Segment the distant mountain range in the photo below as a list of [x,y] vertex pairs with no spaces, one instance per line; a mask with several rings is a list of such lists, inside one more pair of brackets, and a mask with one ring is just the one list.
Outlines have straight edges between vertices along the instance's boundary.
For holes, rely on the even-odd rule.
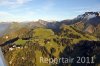
[[7,29],[9,26],[10,28],[10,23],[0,23],[0,36],[2,36]]
[[85,12],[84,14],[80,15],[79,15],[75,18],[71,20],[65,20],[58,22],[60,21],[53,21],[53,22],[41,20],[30,22],[26,23],[22,22],[24,23],[11,22],[13,23],[5,23],[7,22],[3,23],[0,23],[0,36],[5,33],[8,32],[12,31],[16,31],[18,28],[25,27],[29,28],[38,27],[43,27],[50,28],[56,30],[58,30],[61,25],[64,24],[68,25],[72,25],[76,28],[84,32],[92,33],[96,33],[97,34],[98,33],[99,35],[100,29],[100,12]]

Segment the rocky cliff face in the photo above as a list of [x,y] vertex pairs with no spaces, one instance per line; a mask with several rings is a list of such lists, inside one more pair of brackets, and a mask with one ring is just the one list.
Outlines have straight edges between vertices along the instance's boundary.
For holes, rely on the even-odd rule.
[[[100,12],[86,12],[83,14],[78,16],[74,19],[72,20],[71,25],[73,25],[77,27],[77,28],[81,28],[83,29],[79,29],[85,32],[91,33],[95,33],[99,30],[100,26],[99,28],[100,22]],[[77,25],[77,23],[78,23],[78,24]],[[82,28],[83,27],[85,28]],[[97,28],[98,28],[98,29],[97,30]]]

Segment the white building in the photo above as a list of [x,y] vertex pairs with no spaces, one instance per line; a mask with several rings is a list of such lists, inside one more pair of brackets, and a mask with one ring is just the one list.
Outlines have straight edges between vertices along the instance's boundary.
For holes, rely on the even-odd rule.
[[9,48],[9,51],[11,51],[15,48]]
[[8,36],[4,37],[7,39],[10,37]]

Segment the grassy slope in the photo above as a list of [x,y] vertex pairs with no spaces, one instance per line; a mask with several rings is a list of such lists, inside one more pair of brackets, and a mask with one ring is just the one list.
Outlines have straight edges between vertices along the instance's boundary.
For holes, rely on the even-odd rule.
[[[88,34],[84,34],[86,35],[84,36],[80,33],[75,30],[69,26],[65,25],[64,25],[60,28],[61,30],[60,35],[58,36],[54,34],[54,33],[51,29],[39,28],[34,29],[33,32],[32,38],[29,40],[22,40],[21,38],[14,42],[15,44],[20,45],[20,44],[23,45],[28,41],[32,41],[34,43],[38,42],[40,46],[42,46],[46,47],[46,48],[49,52],[50,54],[50,49],[53,48],[57,49],[56,50],[56,51],[53,55],[58,58],[59,58],[59,53],[62,52],[65,47],[66,46],[59,46],[55,41],[54,43],[53,38],[60,38],[58,39],[67,38],[68,40],[69,36],[68,38],[69,34],[77,35],[81,37],[77,39],[75,38],[74,37],[72,42],[71,40],[71,44],[74,44],[80,41],[81,40],[92,40],[97,39],[95,37]],[[33,51],[35,50],[29,48],[27,49],[25,50],[27,51],[21,50],[21,49],[10,51],[9,52],[5,54],[5,56],[9,63],[12,59],[13,63],[11,64],[14,64],[16,62],[18,62],[13,60],[17,60],[16,59],[18,60],[17,57],[22,55],[22,56],[24,56],[25,52],[27,52],[25,51],[29,52],[33,50]],[[35,51],[36,56],[36,65],[39,66],[49,66],[51,65],[40,63],[39,62],[39,57],[43,56],[42,55],[42,52],[38,50]],[[46,39],[51,39],[51,41],[49,43],[45,44],[44,41]],[[34,58],[34,56],[31,56],[31,58]],[[88,37],[89,38],[86,37],[87,35]],[[20,54],[21,54],[21,55],[17,55]],[[18,57],[20,58],[22,57]],[[21,61],[20,59],[19,61]]]

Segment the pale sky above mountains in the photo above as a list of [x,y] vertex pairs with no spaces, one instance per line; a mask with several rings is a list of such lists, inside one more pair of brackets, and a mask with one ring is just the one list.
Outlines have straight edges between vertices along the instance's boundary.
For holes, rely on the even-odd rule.
[[77,16],[78,15],[88,11],[99,11],[100,9],[100,0],[0,0],[0,22],[18,21],[31,21],[40,19],[47,20],[60,20],[67,19],[71,19]]

